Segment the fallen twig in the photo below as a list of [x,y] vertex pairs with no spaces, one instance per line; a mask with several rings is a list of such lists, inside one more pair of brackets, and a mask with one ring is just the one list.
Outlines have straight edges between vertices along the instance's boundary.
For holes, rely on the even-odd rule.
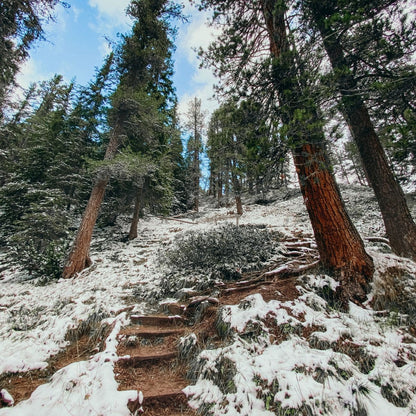
[[288,249],[291,248],[307,247],[311,247],[312,241],[308,240],[309,241],[301,241],[289,242],[285,242],[283,243]]
[[268,278],[275,277],[281,277],[294,276],[302,273],[313,268],[319,264],[320,260],[319,260],[314,261],[314,262],[300,266],[299,267],[295,269],[291,268],[289,264],[285,264],[276,269],[264,273],[263,276]]
[[192,224],[196,224],[198,223],[190,221],[182,220],[177,218],[167,217],[158,217],[159,219],[164,220],[176,221],[178,222]]
[[390,243],[388,239],[381,237],[375,236],[371,236],[369,237],[365,237],[365,240],[373,242],[378,242],[383,243],[389,246],[390,248]]

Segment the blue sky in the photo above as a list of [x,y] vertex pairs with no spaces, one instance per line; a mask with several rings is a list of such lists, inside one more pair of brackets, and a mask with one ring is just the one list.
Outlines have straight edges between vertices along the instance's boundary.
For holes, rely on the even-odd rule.
[[[32,82],[49,79],[55,74],[62,74],[67,81],[75,79],[78,84],[85,85],[93,78],[95,70],[101,66],[104,58],[110,50],[109,43],[105,37],[117,42],[117,33],[125,33],[129,31],[131,20],[125,16],[124,12],[130,0],[67,0],[71,7],[67,9],[59,5],[55,11],[55,22],[51,22],[45,26],[45,33],[46,41],[37,42],[30,52],[30,59],[24,64],[18,79],[22,86],[27,86]],[[212,92],[212,86],[214,79],[210,71],[198,69],[199,62],[193,49],[202,46],[206,46],[212,37],[211,31],[206,24],[207,15],[198,12],[186,3],[185,8],[185,14],[190,15],[191,19],[189,23],[180,26],[176,43],[174,84],[177,90],[180,112],[185,112],[189,101],[192,97],[196,96],[202,99],[205,110],[210,113],[216,106],[215,101],[210,99]]]

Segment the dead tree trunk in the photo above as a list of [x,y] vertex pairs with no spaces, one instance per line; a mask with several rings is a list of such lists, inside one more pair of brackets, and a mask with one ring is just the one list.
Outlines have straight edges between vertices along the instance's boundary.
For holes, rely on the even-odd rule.
[[137,238],[138,234],[138,226],[140,213],[141,201],[141,190],[138,190],[136,194],[135,202],[132,221],[130,227],[128,238],[130,240]]
[[369,115],[368,110],[360,94],[357,82],[348,65],[341,45],[337,35],[328,25],[324,15],[320,12],[320,3],[313,1],[311,6],[315,21],[323,38],[324,46],[337,77],[337,81],[347,122],[358,148],[366,175],[375,193],[385,225],[387,235],[393,250],[396,254],[409,257],[416,261],[416,225],[408,208],[404,194],[389,164],[384,150]]
[[[340,283],[338,295],[345,307],[350,299],[361,302],[365,299],[374,270],[372,260],[365,251],[363,242],[351,221],[347,213],[329,164],[324,145],[325,139],[316,108],[311,100],[302,96],[302,90],[297,79],[299,68],[296,68],[294,50],[289,44],[285,19],[285,8],[282,2],[275,0],[262,0],[262,9],[269,36],[271,53],[274,58],[272,65],[274,85],[278,92],[283,115],[283,122],[293,128],[291,138],[294,144],[293,156],[301,189],[312,226],[320,255],[322,265],[336,276]],[[295,117],[299,110],[303,115],[303,120]],[[302,123],[301,129],[298,123]]]
[[231,161],[231,176],[233,189],[235,197],[237,215],[242,215],[243,213],[242,203],[241,196],[241,185],[239,180],[235,172],[236,166],[235,167],[235,162]]
[[[99,212],[100,207],[104,197],[106,187],[110,178],[106,176],[103,178],[98,179],[94,185],[80,224],[75,240],[62,274],[62,278],[70,278],[92,264],[89,254],[92,235],[93,231]],[[122,120],[119,120],[113,130],[106,152],[104,159],[108,160],[114,157],[121,143],[122,137]]]

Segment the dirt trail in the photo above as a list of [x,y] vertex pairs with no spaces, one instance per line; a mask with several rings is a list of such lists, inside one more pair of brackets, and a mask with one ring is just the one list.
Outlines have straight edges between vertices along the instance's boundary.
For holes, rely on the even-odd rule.
[[122,330],[119,334],[119,341],[118,354],[120,358],[115,367],[115,373],[119,386],[119,390],[137,390],[143,394],[143,402],[140,395],[138,400],[129,403],[129,409],[133,414],[137,411],[146,415],[190,415],[195,414],[187,407],[186,398],[182,390],[188,383],[183,373],[185,372],[178,361],[177,343],[180,336],[184,334],[187,330],[184,322],[173,317],[163,316],[139,317],[132,316],[131,319],[134,324]]
[[[119,343],[117,353],[119,357],[114,369],[116,379],[119,384],[119,390],[135,390],[141,393],[136,401],[127,404],[133,415],[162,416],[196,415],[195,411],[188,407],[186,396],[181,390],[190,384],[186,377],[187,371],[186,362],[180,360],[179,341],[182,336],[194,333],[201,344],[208,342],[212,345],[220,345],[223,341],[216,330],[215,321],[219,306],[239,303],[246,296],[255,293],[260,293],[266,301],[271,299],[292,300],[299,295],[296,286],[297,269],[290,266],[291,261],[279,266],[276,273],[259,272],[246,277],[240,281],[224,284],[219,287],[221,293],[218,298],[212,298],[206,292],[187,300],[184,305],[171,303],[163,307],[176,315],[162,314],[156,315],[130,316],[131,324],[121,330],[118,336]],[[15,400],[15,404],[30,397],[31,393],[41,384],[45,383],[54,372],[72,362],[88,359],[91,354],[91,346],[86,338],[70,345],[67,349],[50,360],[50,366],[43,371],[4,375],[0,379],[0,384],[7,383],[7,389]],[[299,251],[299,243],[292,246],[288,243],[288,258],[305,256],[304,252]]]
[[254,293],[260,293],[265,300],[276,299],[292,300],[299,295],[296,286],[296,279],[289,277],[283,279],[275,278],[271,280],[260,279],[253,284],[252,280],[244,280],[227,284],[221,287],[221,296],[217,299],[202,294],[189,299],[186,306],[176,304],[164,305],[165,309],[180,311],[180,315],[169,315],[131,316],[132,325],[125,328],[119,333],[118,361],[115,368],[116,377],[120,390],[136,390],[142,393],[144,399],[129,403],[129,409],[134,414],[142,414],[151,416],[162,415],[196,415],[196,412],[188,407],[186,397],[181,390],[190,383],[186,378],[187,368],[187,363],[180,360],[179,341],[181,336],[193,333],[200,344],[220,345],[223,341],[217,332],[215,324],[218,309],[223,305],[237,304],[245,297]]

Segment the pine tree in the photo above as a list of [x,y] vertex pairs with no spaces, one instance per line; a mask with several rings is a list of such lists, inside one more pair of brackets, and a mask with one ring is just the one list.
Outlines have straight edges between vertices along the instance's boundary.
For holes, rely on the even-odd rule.
[[[342,36],[349,28],[363,20],[370,18],[391,4],[391,1],[353,2],[339,5],[331,0],[326,1],[310,0],[304,2],[310,12],[314,23],[322,36],[324,46],[335,74],[335,79],[340,93],[344,112],[353,137],[357,145],[367,177],[376,195],[391,246],[397,254],[410,257],[416,260],[416,225],[409,211],[404,194],[390,167],[380,140],[370,116],[354,72],[354,63],[347,59],[342,41]],[[359,5],[359,12],[355,11]]]
[[[34,277],[43,276],[44,278],[57,277],[62,267],[61,261],[65,253],[65,240],[68,234],[68,221],[71,215],[67,211],[69,197],[68,184],[78,172],[82,157],[78,150],[78,137],[70,134],[68,119],[72,108],[73,84],[65,85],[61,76],[56,76],[49,81],[41,83],[39,89],[35,84],[30,88],[19,109],[11,118],[10,122],[3,127],[7,130],[13,127],[14,134],[13,140],[8,143],[5,152],[5,168],[4,185],[0,188],[1,218],[3,225],[3,237],[14,254],[13,258]],[[30,97],[32,112],[26,107]]]
[[[241,1],[203,1],[201,5],[215,7],[215,18],[223,22],[223,31],[216,43],[210,47],[206,56],[213,62],[220,75],[230,74],[234,84],[238,84],[233,90],[246,94],[255,92],[260,99],[264,97],[264,103],[279,103],[281,118],[284,124],[284,133],[290,140],[296,169],[301,189],[313,228],[323,267],[335,273],[340,282],[339,295],[344,304],[349,300],[363,301],[373,272],[372,260],[366,253],[361,239],[347,214],[326,155],[325,142],[322,126],[315,103],[301,83],[305,73],[295,49],[291,43],[286,23],[286,8],[284,2],[277,0],[264,0],[253,3]],[[266,56],[263,49],[269,45],[270,55]]]
[[[106,161],[114,159],[122,146],[129,137],[133,136],[131,129],[138,125],[140,121],[158,125],[159,118],[151,120],[148,116],[149,100],[153,100],[150,109],[154,108],[154,102],[158,102],[162,112],[167,99],[159,99],[171,94],[169,77],[171,73],[171,51],[173,46],[169,37],[172,33],[169,23],[169,19],[180,14],[179,7],[166,0],[132,0],[127,12],[132,18],[136,19],[130,35],[123,36],[121,45],[116,54],[116,62],[119,75],[119,84],[111,100],[111,110],[109,114],[109,122],[111,129],[104,159]],[[63,272],[63,277],[67,279],[90,265],[89,249],[93,230],[109,179],[109,175],[103,174],[97,176],[74,243],[66,265]],[[140,144],[142,148],[146,149],[149,143],[144,138]],[[145,137],[147,132],[142,131]]]
[[170,163],[172,167],[172,189],[173,195],[171,208],[173,213],[178,213],[187,211],[191,206],[192,199],[191,190],[191,185],[186,162],[184,155],[184,148],[177,120],[177,108],[176,104],[172,110],[173,116],[171,126],[172,129],[169,135],[168,152]]
[[236,204],[236,209],[238,216],[243,214],[241,197],[242,189],[242,178],[243,174],[242,167],[242,162],[244,155],[244,147],[241,136],[238,134],[237,121],[235,118],[237,110],[233,102],[229,102],[224,104],[214,112],[211,118],[208,131],[207,154],[211,161],[211,168],[217,183],[221,181],[220,177],[225,176],[230,178]]
[[221,199],[222,189],[226,177],[230,179],[238,206],[241,202],[238,197],[244,189],[251,193],[269,190],[273,186],[280,186],[281,176],[287,151],[286,147],[279,137],[278,131],[274,125],[263,112],[260,104],[251,99],[245,100],[234,98],[221,105],[213,114],[210,121],[208,130],[207,153],[210,160],[210,177],[212,194],[218,193],[219,200]]
[[1,23],[0,28],[0,121],[3,117],[3,112],[8,91],[15,83],[15,76],[24,60],[28,57],[29,50],[34,41],[44,38],[42,25],[52,17],[53,8],[59,3],[66,5],[66,3],[59,0],[31,0],[27,1],[19,0],[3,0],[0,5],[0,19]]
[[202,136],[205,123],[205,115],[202,109],[201,99],[195,97],[188,103],[188,109],[186,116],[185,128],[191,133],[187,143],[187,151],[192,187],[193,210],[198,211],[199,209],[199,201],[201,170],[200,172],[201,153],[203,148],[202,141]]

